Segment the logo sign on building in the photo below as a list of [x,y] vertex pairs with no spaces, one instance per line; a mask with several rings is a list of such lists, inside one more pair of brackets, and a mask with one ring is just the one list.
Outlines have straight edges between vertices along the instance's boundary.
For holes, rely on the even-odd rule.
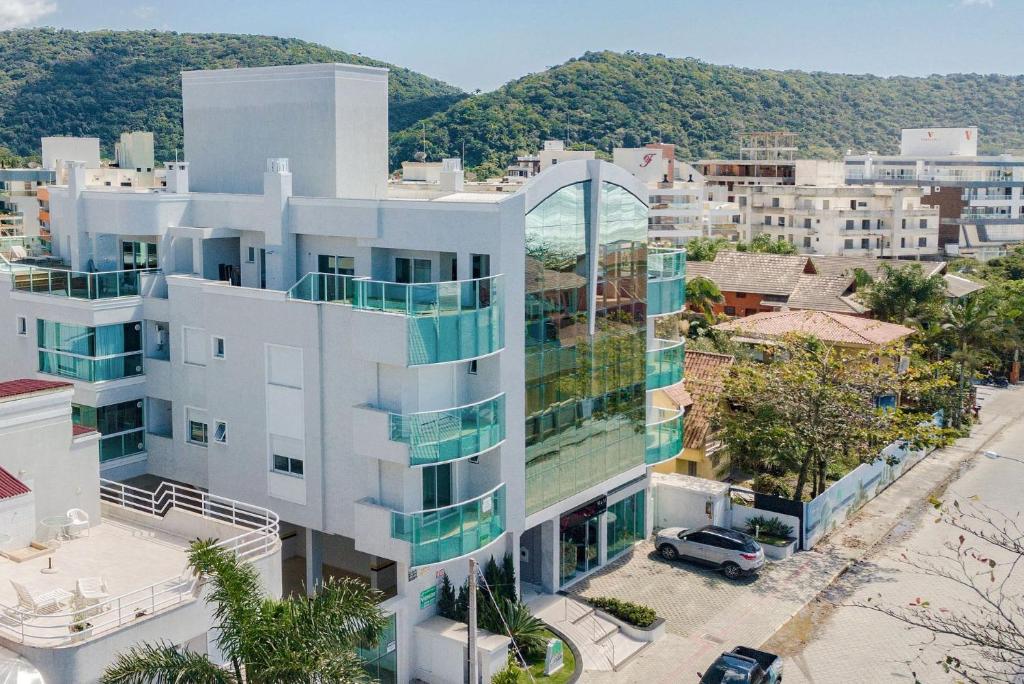
[[435,604],[437,599],[437,587],[436,585],[428,587],[421,592],[419,598],[420,609],[423,609]]
[[562,668],[564,664],[564,647],[561,640],[553,638],[548,640],[545,660],[544,675],[549,676]]

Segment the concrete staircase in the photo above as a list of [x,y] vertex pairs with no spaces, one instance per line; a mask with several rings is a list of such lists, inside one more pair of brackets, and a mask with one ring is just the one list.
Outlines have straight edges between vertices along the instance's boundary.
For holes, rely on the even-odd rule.
[[617,671],[646,646],[647,642],[636,640],[624,634],[616,624],[602,617],[590,606],[565,596],[547,596],[530,603],[535,615],[561,632],[581,650],[585,670],[606,671]]

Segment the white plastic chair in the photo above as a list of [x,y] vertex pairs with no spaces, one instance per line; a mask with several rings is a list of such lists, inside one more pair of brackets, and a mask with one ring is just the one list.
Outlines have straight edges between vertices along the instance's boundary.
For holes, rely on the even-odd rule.
[[68,536],[74,538],[82,535],[83,533],[88,537],[90,526],[89,515],[84,510],[77,508],[72,508],[67,511],[67,517],[69,521],[68,528]]
[[76,583],[75,599],[78,608],[82,609],[96,606],[110,597],[106,582],[102,577],[87,577],[78,579]]
[[40,613],[53,612],[60,609],[63,605],[74,598],[74,594],[59,588],[44,592],[34,593],[23,584],[10,580],[17,594],[20,608],[33,613]]

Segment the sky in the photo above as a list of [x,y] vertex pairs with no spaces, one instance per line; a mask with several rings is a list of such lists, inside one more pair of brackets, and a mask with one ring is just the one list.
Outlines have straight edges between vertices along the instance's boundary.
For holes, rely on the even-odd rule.
[[609,0],[275,0],[0,0],[0,28],[50,26],[80,30],[133,29],[267,34],[300,38],[406,67],[469,90],[491,90],[510,80],[558,64],[589,50],[638,51],[746,67],[882,74],[922,75],[953,72],[1021,73],[1024,56],[1020,27],[1024,25],[1024,0]]

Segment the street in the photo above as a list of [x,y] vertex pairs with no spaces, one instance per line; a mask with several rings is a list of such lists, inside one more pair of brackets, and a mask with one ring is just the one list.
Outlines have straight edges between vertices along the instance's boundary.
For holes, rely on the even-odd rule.
[[[786,683],[827,684],[852,681],[875,682],[955,682],[938,663],[948,654],[959,657],[969,656],[948,638],[935,638],[928,632],[907,626],[887,616],[852,604],[869,602],[894,607],[906,607],[918,600],[929,601],[933,609],[960,613],[970,609],[972,594],[948,580],[931,577],[908,565],[907,560],[919,559],[921,554],[938,553],[945,542],[956,541],[960,532],[943,523],[936,523],[937,512],[925,499],[911,509],[911,513],[849,570],[763,645],[765,649],[784,655]],[[997,390],[982,388],[982,424],[975,432],[994,424],[1000,427],[978,446],[983,451],[967,461],[947,488],[934,494],[944,501],[976,502],[1013,516],[1022,510],[1021,486],[1024,479],[1024,388]],[[1020,581],[1016,586],[1007,585],[1007,592],[1014,593],[1022,589]]]

